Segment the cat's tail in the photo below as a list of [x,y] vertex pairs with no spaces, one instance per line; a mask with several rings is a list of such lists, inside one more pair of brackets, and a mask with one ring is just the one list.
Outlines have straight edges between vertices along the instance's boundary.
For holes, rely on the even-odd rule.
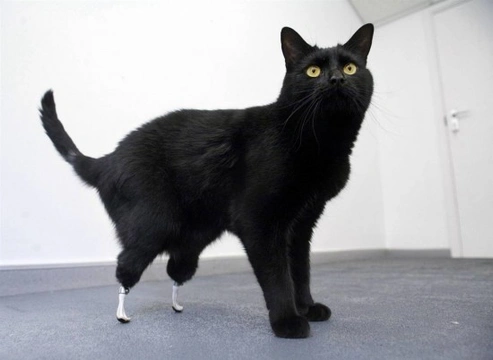
[[48,90],[44,95],[41,101],[40,116],[44,129],[58,151],[67,162],[72,165],[78,176],[86,183],[91,186],[97,186],[101,171],[96,159],[86,156],[81,153],[65,130],[62,124],[58,118],[52,90]]

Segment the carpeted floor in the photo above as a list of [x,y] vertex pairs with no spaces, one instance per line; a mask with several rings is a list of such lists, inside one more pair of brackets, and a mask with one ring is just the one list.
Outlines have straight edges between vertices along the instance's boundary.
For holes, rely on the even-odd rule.
[[276,339],[271,332],[260,289],[251,273],[197,277],[183,287],[179,299],[186,309],[180,315],[171,310],[171,281],[139,283],[127,297],[126,308],[133,321],[122,325],[115,320],[118,285],[0,297],[0,359],[281,359],[493,359],[493,260],[411,259],[390,259],[335,262],[313,268],[312,291],[315,298],[331,307],[334,316],[326,323],[312,323],[310,338],[302,340]]

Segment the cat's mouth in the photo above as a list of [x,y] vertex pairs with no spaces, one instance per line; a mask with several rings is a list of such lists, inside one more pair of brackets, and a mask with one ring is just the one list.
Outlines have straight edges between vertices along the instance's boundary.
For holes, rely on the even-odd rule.
[[347,87],[343,84],[339,84],[335,85],[331,85],[327,87],[324,91],[324,94],[326,98],[332,99],[337,98],[341,98],[341,97],[345,98],[349,96]]

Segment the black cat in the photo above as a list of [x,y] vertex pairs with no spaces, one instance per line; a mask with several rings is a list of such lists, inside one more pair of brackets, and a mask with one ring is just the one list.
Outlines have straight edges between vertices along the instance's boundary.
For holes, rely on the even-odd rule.
[[128,321],[123,308],[123,301],[130,288],[138,282],[143,272],[158,254],[169,253],[167,272],[175,282],[173,297],[175,310],[182,311],[176,300],[176,287],[191,279],[196,271],[199,257],[204,248],[226,231],[236,234],[243,244],[264,295],[272,328],[277,337],[302,338],[309,336],[309,321],[326,321],[332,313],[327,306],[314,302],[310,290],[309,249],[313,229],[327,202],[344,188],[350,172],[349,158],[373,92],[373,79],[366,67],[366,59],[372,43],[374,25],[368,24],[361,27],[346,44],[324,49],[309,45],[291,28],[283,28],[281,34],[282,49],[287,69],[280,95],[273,104],[239,110],[180,110],[148,122],[124,138],[113,153],[96,159],[83,155],[65,131],[57,115],[52,91],[47,91],[42,100],[41,117],[45,130],[59,152],[85,182],[96,188],[115,226],[122,250],[118,257],[116,276],[121,285],[118,319],[123,322]]

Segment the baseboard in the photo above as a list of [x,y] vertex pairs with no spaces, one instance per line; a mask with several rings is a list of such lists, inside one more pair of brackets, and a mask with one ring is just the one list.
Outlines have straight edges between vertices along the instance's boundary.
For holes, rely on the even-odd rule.
[[[111,285],[117,286],[114,263],[100,263],[96,264],[62,265],[27,266],[16,266],[0,267],[0,296],[9,296],[30,293],[43,292]],[[390,257],[395,258],[411,258],[450,257],[450,250],[392,250],[377,249],[371,250],[336,251],[311,253],[311,265],[319,265],[337,261],[361,260]],[[207,258],[201,259],[196,276],[204,276],[251,271],[251,267],[245,255],[235,257]],[[141,281],[158,281],[169,280],[166,271],[166,260],[158,259],[143,273]]]
[[451,258],[451,253],[450,249],[426,249],[422,250],[402,249],[389,249],[385,251],[387,257],[394,258]]

